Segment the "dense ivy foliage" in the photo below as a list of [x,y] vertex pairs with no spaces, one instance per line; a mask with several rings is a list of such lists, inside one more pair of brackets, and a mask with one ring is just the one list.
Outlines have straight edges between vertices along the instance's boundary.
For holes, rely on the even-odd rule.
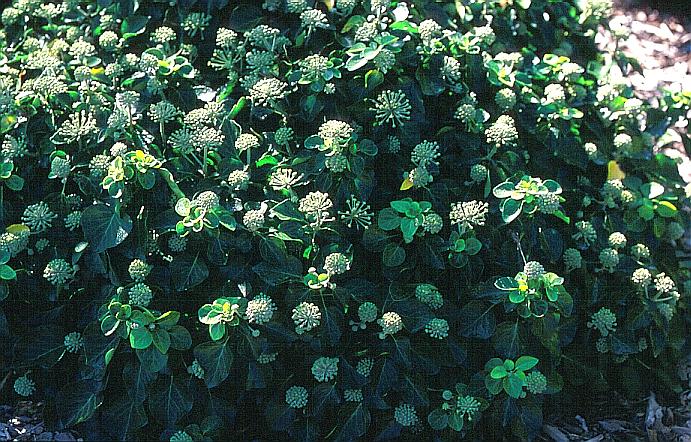
[[49,426],[78,428],[95,440],[321,440],[534,438],[542,427],[543,413],[598,391],[615,390],[634,397],[650,390],[675,392],[678,355],[688,353],[690,261],[680,244],[688,223],[688,193],[673,160],[656,152],[671,139],[670,126],[685,119],[691,93],[664,93],[654,107],[636,98],[624,77],[637,63],[617,52],[597,52],[593,37],[612,9],[608,0],[387,1],[383,0],[120,0],[15,0],[2,11],[0,38],[0,222],[0,373],[3,398],[31,396],[45,401]]

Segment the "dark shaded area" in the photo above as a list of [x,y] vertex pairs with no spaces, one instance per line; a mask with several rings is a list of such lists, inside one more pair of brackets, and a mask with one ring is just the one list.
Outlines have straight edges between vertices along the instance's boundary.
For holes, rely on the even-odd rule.
[[655,10],[662,14],[667,14],[676,16],[682,21],[689,20],[691,13],[691,0],[616,0],[614,4],[621,7],[624,9],[646,9]]

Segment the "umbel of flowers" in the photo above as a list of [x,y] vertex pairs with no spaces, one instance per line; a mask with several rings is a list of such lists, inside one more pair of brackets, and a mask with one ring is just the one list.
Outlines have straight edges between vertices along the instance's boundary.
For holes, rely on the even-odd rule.
[[559,409],[574,415],[613,391],[634,401],[654,391],[684,391],[675,376],[685,351],[691,281],[686,254],[690,187],[679,178],[675,161],[659,152],[671,139],[669,126],[686,126],[691,93],[662,91],[654,104],[636,97],[628,79],[633,63],[615,48],[599,51],[593,41],[611,13],[611,0],[419,1],[357,0],[179,0],[159,1],[11,0],[0,11],[0,338],[1,398],[44,401],[46,425],[56,429],[74,428],[88,439],[197,441],[220,440],[532,440],[543,428],[543,410]]

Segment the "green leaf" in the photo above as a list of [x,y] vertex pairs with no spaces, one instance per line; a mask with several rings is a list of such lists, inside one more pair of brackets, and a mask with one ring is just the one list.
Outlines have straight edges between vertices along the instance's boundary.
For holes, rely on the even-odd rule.
[[464,424],[464,420],[462,415],[460,413],[452,412],[448,420],[449,427],[453,429],[455,431],[460,432],[463,428]]
[[428,414],[427,420],[431,428],[438,431],[443,430],[449,425],[449,415],[444,411],[438,408]]
[[146,16],[136,15],[132,15],[123,19],[121,26],[121,34],[131,34],[129,35],[123,35],[124,39],[144,32],[146,26],[150,18]]
[[5,264],[1,264],[0,267],[0,279],[5,280],[12,280],[16,278],[16,272],[9,266]]
[[494,367],[490,373],[491,378],[496,379],[501,379],[507,376],[509,374],[508,373],[505,366],[504,368],[504,365],[499,365],[495,367]]
[[58,428],[62,428],[71,427],[88,420],[102,403],[103,397],[101,392],[104,386],[100,381],[94,380],[80,380],[73,383],[65,383],[55,395],[48,395],[50,412],[49,421]]
[[503,290],[513,290],[518,289],[519,285],[515,278],[509,277],[500,277],[494,284],[498,289]]
[[523,9],[527,9],[529,8],[531,4],[531,0],[516,0],[516,4],[522,8]]
[[139,328],[131,330],[129,338],[130,340],[130,344],[133,349],[144,349],[150,346],[153,342],[153,338],[151,332],[146,328],[140,326]]
[[670,218],[676,215],[678,211],[675,205],[668,201],[660,201],[656,208],[657,213],[661,216],[666,218]]
[[537,358],[530,356],[520,356],[516,361],[515,368],[519,371],[525,371],[529,370],[538,364],[539,360]]
[[371,417],[369,411],[361,401],[355,408],[345,421],[337,439],[337,441],[342,442],[357,440],[366,434],[371,422]]
[[518,290],[512,290],[509,294],[509,301],[515,304],[520,304],[524,302],[526,298],[526,295],[522,292]]
[[11,175],[5,182],[5,183],[9,189],[16,191],[20,191],[24,188],[25,180],[21,177],[17,175]]
[[88,207],[82,212],[81,223],[85,238],[91,245],[95,253],[100,253],[118,245],[126,239],[132,228],[132,222],[126,214],[123,218],[115,211],[113,207],[102,204],[97,204]]
[[396,267],[400,265],[405,261],[406,255],[405,249],[394,243],[387,244],[382,253],[382,261],[385,266],[390,267]]
[[517,399],[521,397],[522,392],[523,388],[523,379],[515,374],[512,373],[503,379],[503,388],[506,393],[510,396]]
[[415,233],[418,231],[419,223],[417,219],[406,218],[402,218],[400,228],[405,242],[409,243],[413,241]]
[[175,325],[168,330],[170,337],[170,346],[177,350],[185,350],[189,349],[192,345],[192,340],[190,332],[184,327],[179,325]]
[[170,348],[171,342],[169,333],[165,330],[160,330],[156,329],[151,333],[154,346],[162,353],[165,354],[167,353],[169,348]]
[[391,208],[384,208],[379,212],[378,221],[378,226],[383,230],[388,231],[396,229],[401,225],[401,217]]
[[174,287],[179,291],[184,291],[196,286],[206,280],[209,275],[209,270],[203,259],[200,256],[200,251],[194,256],[187,254],[180,255],[174,258],[170,265],[171,277]]
[[482,247],[482,243],[477,239],[473,237],[471,237],[466,239],[465,250],[465,252],[472,256],[478,254]]
[[137,430],[147,425],[148,421],[147,415],[142,402],[135,400],[130,400],[128,397],[124,396],[105,409],[103,413],[108,416],[110,425],[108,429],[110,434],[120,441],[127,441],[137,439],[134,436]]
[[193,398],[192,394],[186,385],[182,381],[179,376],[167,376],[161,378],[152,385],[151,392],[149,396],[149,411],[156,420],[164,424],[168,428],[173,428],[178,420],[190,412],[193,404]]
[[209,332],[210,338],[214,341],[218,341],[222,339],[225,335],[226,329],[225,323],[221,322],[209,325]]
[[204,380],[208,388],[216,387],[228,377],[233,359],[233,356],[228,344],[227,340],[223,342],[206,342],[198,345],[194,350],[195,358],[199,361],[200,365],[204,368],[205,372]]
[[523,204],[523,200],[515,200],[510,198],[503,201],[500,207],[503,221],[508,224],[517,218],[521,214]]

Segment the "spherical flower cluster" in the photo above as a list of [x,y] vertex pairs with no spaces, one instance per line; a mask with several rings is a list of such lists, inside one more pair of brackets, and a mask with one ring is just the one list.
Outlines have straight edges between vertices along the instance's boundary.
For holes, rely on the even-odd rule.
[[363,325],[366,323],[373,322],[377,319],[378,311],[377,306],[373,303],[368,301],[361,304],[358,308],[358,316]]
[[292,408],[298,409],[303,408],[307,405],[308,401],[308,393],[307,389],[301,386],[292,386],[287,389],[285,396],[285,402]]
[[232,190],[237,191],[246,190],[249,184],[250,180],[250,175],[248,171],[244,169],[238,169],[230,172],[226,181],[229,186]]
[[14,383],[14,389],[17,394],[21,396],[28,397],[32,395],[36,390],[36,386],[33,380],[31,380],[26,374],[16,379]]
[[485,134],[487,139],[487,143],[499,147],[515,144],[518,139],[518,132],[515,126],[515,120],[510,116],[506,115],[502,115],[486,129]]
[[465,396],[458,396],[456,403],[456,412],[462,416],[467,416],[468,420],[472,420],[476,413],[479,411],[481,404],[475,397],[467,395]]
[[350,269],[350,261],[347,256],[341,253],[335,252],[337,253],[332,253],[326,256],[324,266],[324,270],[330,275],[337,275],[342,274],[346,272]]
[[560,200],[558,195],[552,192],[544,194],[538,195],[537,200],[537,206],[539,211],[546,214],[552,214],[559,210],[560,206]]
[[294,132],[292,128],[286,127],[278,128],[274,134],[274,139],[278,145],[286,146],[289,142],[293,140],[294,136]]
[[173,236],[168,239],[168,245],[169,249],[173,252],[181,252],[186,250],[188,238],[175,235]]
[[615,314],[607,308],[603,307],[598,311],[591,316],[591,320],[586,324],[590,328],[597,329],[603,337],[607,337],[610,332],[615,332],[617,324],[617,319]]
[[503,111],[508,111],[514,108],[516,104],[517,100],[516,93],[511,89],[507,88],[503,88],[498,91],[495,96],[495,101],[498,107]]
[[605,248],[600,252],[599,257],[600,262],[604,268],[612,274],[619,263],[619,257],[618,253],[615,249],[609,248]]
[[44,270],[43,275],[52,285],[63,285],[74,276],[75,271],[74,267],[62,258],[57,258],[49,261]]
[[366,358],[359,361],[356,366],[356,372],[364,377],[369,377],[372,369],[374,365],[374,360],[370,358]]
[[429,306],[431,309],[435,310],[439,308],[443,305],[443,300],[442,296],[438,290],[434,285],[428,284],[420,284],[416,286],[415,293],[416,298],[421,302]]
[[271,320],[275,311],[278,309],[272,299],[267,295],[263,294],[259,294],[247,303],[246,311],[246,315],[248,322],[259,325],[265,324]]
[[627,241],[625,235],[620,232],[615,232],[610,235],[608,239],[608,243],[612,248],[617,249],[621,249],[626,247]]
[[435,37],[442,32],[442,27],[435,21],[431,19],[428,19],[421,22],[418,27],[418,31],[422,42],[429,46]]
[[415,409],[411,404],[403,403],[395,408],[394,413],[394,418],[396,422],[402,426],[406,427],[413,426],[417,424],[419,420],[417,413]]
[[103,32],[100,36],[98,40],[99,46],[106,51],[112,51],[116,49],[118,45],[120,40],[118,35],[112,31],[108,30]]
[[161,44],[170,42],[176,40],[176,34],[174,30],[167,26],[161,26],[156,29],[150,34],[150,38],[152,42]]
[[664,273],[659,273],[655,278],[654,285],[655,283],[655,288],[660,294],[667,293],[671,293],[676,291],[676,285],[673,280],[673,279],[668,276]]
[[327,157],[325,161],[325,165],[331,172],[336,173],[341,173],[348,169],[348,160],[346,156],[342,154],[338,153]]
[[596,231],[594,227],[591,222],[585,221],[579,221],[575,224],[578,231],[574,236],[575,240],[582,239],[586,244],[590,245],[597,240],[597,235]]
[[413,183],[413,186],[417,188],[424,187],[431,183],[433,180],[433,178],[429,171],[423,166],[418,166],[407,173],[406,177],[409,181]]
[[67,215],[64,219],[65,226],[68,230],[73,231],[79,227],[81,223],[82,211],[73,211]]
[[187,371],[190,375],[191,374],[199,379],[203,379],[205,374],[205,371],[197,359],[194,359],[191,365],[187,367]]
[[457,224],[464,229],[472,229],[477,226],[484,226],[486,220],[486,216],[489,211],[489,204],[485,202],[473,200],[474,201],[464,202],[452,203],[449,215],[452,226]]
[[147,307],[150,303],[153,298],[153,294],[151,288],[147,285],[141,282],[135,284],[129,289],[128,294],[129,304],[137,306]]
[[308,193],[305,197],[299,200],[299,211],[305,214],[317,215],[327,211],[333,206],[333,203],[329,197],[329,194],[317,191]]
[[180,430],[171,435],[169,442],[193,442],[193,439],[189,434],[182,430]]
[[62,179],[67,178],[71,171],[71,164],[68,159],[57,156],[51,161],[51,169],[48,176],[50,178],[58,178]]
[[311,29],[314,28],[329,28],[329,23],[325,14],[320,10],[310,8],[302,12],[300,15],[301,22],[303,27]]
[[222,48],[227,48],[233,46],[236,42],[237,36],[236,32],[230,29],[221,27],[218,30],[216,38],[216,45]]
[[49,244],[49,240],[46,238],[42,238],[37,240],[34,246],[37,252],[42,253]]
[[607,353],[609,350],[609,343],[607,339],[603,337],[600,337],[596,342],[596,350],[600,353]]
[[292,318],[295,324],[295,330],[297,334],[302,334],[311,330],[320,325],[321,313],[318,306],[314,304],[306,302],[302,302],[292,310]]
[[586,153],[590,159],[593,159],[597,157],[598,153],[598,146],[591,142],[586,142],[583,147]]
[[268,364],[275,361],[278,355],[277,351],[272,353],[264,353],[260,354],[257,358],[257,362],[260,364]]
[[651,273],[648,269],[644,268],[637,268],[633,273],[631,278],[632,282],[636,285],[639,290],[644,290],[651,283],[652,277]]
[[422,224],[422,228],[425,233],[434,234],[432,235],[439,233],[443,227],[443,218],[439,215],[435,213],[430,213],[424,216]]
[[638,260],[647,259],[650,257],[650,252],[649,248],[645,245],[640,243],[631,247],[630,251],[631,251],[632,256]]
[[220,202],[220,198],[215,192],[211,191],[203,191],[192,200],[193,205],[207,211],[212,209],[218,206]]
[[0,234],[0,250],[5,250],[9,252],[12,256],[16,256],[20,252],[27,246],[29,238],[29,231],[23,230],[15,234],[8,232]]
[[387,335],[393,335],[403,329],[403,323],[402,319],[398,313],[392,312],[388,312],[383,314],[381,318],[377,322],[382,328],[382,332],[379,333],[379,338],[382,339],[386,338]]
[[25,209],[21,218],[22,222],[30,228],[32,232],[38,233],[46,230],[52,227],[52,220],[58,216],[51,211],[49,207],[45,202],[42,201],[38,203],[30,205]]
[[543,274],[544,276],[545,270],[542,264],[536,261],[530,261],[525,263],[523,271],[526,275],[527,280],[539,279]]
[[133,281],[139,282],[144,281],[151,271],[153,267],[149,265],[144,261],[140,259],[134,259],[130,264],[128,268],[128,272],[130,277]]
[[351,125],[343,121],[335,120],[328,120],[320,125],[318,132],[319,137],[325,140],[331,140],[339,146],[346,143],[352,137],[354,130]]
[[255,232],[263,227],[265,223],[265,210],[259,209],[254,210],[248,210],[243,217],[243,223],[248,230],[252,232]]
[[621,134],[616,135],[613,141],[614,147],[619,151],[623,153],[627,153],[631,149],[633,141],[630,135],[623,133],[619,133]]
[[71,353],[77,353],[84,344],[84,340],[82,336],[79,332],[71,332],[64,336],[64,345],[67,351]]
[[250,98],[255,105],[260,106],[264,106],[286,97],[288,85],[282,81],[274,78],[265,78],[256,82],[250,89]]
[[533,394],[541,394],[545,392],[547,388],[547,379],[541,372],[537,371],[531,371],[526,377],[524,382],[527,390]]
[[458,81],[461,77],[462,73],[462,67],[460,61],[455,58],[448,56],[444,56],[443,61],[441,68],[441,74],[444,79],[451,83]]
[[390,124],[395,128],[401,125],[406,121],[410,119],[411,104],[405,93],[399,90],[395,91],[387,90],[380,93],[374,101],[370,110],[375,113],[375,120],[378,125]]
[[295,186],[299,185],[304,176],[291,169],[287,168],[277,168],[271,175],[269,180],[269,184],[274,190],[278,191],[291,188]]
[[339,358],[320,357],[314,361],[312,366],[311,371],[313,375],[318,382],[327,382],[333,379],[337,376],[338,370],[338,366]]
[[234,145],[237,150],[241,152],[250,149],[254,149],[260,147],[260,142],[259,138],[255,135],[250,133],[243,133],[235,141]]
[[160,123],[167,123],[175,119],[179,112],[175,106],[171,103],[167,101],[162,101],[150,105],[148,113],[149,117],[153,122]]
[[411,154],[411,161],[418,166],[425,166],[428,164],[437,164],[439,163],[435,160],[442,155],[439,151],[440,147],[437,142],[425,140],[415,146]]
[[427,322],[424,329],[427,334],[431,337],[437,339],[443,339],[448,337],[449,327],[448,322],[444,319],[434,318]]
[[487,167],[481,164],[476,164],[471,166],[470,173],[470,177],[472,182],[477,183],[482,183],[487,179],[488,175],[488,171]]
[[345,401],[350,402],[362,402],[363,398],[362,390],[358,389],[346,389],[343,394]]
[[555,104],[563,104],[566,98],[564,87],[560,84],[548,84],[544,89],[544,96],[542,101],[544,105]]
[[100,178],[104,177],[106,174],[111,161],[110,157],[107,155],[98,154],[93,157],[92,158],[89,163],[89,168],[91,175],[95,177]]

